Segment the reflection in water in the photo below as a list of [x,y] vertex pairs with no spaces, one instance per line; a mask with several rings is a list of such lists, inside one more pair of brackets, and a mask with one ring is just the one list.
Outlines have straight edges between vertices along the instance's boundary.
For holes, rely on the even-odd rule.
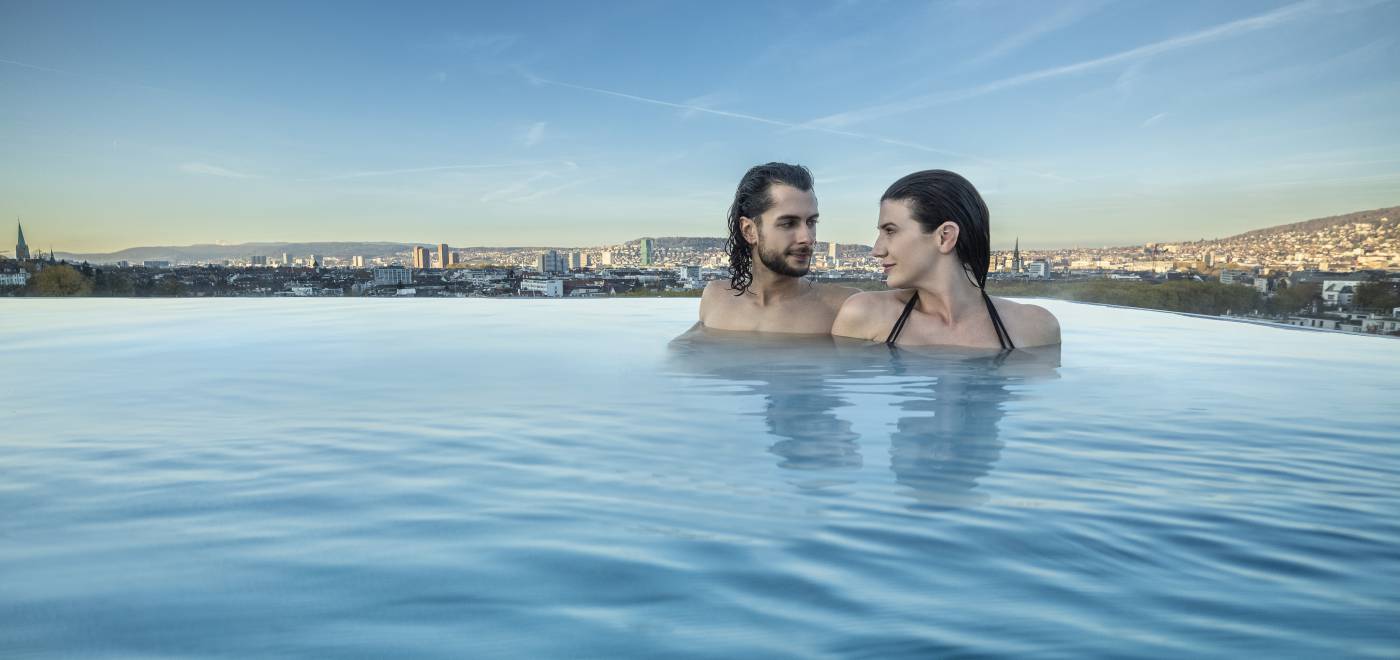
[[729,382],[743,386],[746,394],[757,394],[765,398],[763,414],[768,431],[779,439],[769,447],[769,451],[779,457],[779,466],[785,469],[811,471],[815,476],[798,481],[800,488],[818,489],[851,481],[838,473],[860,468],[863,462],[850,421],[836,416],[835,410],[849,405],[827,381],[840,373],[833,342],[829,336],[759,335],[698,330],[684,335],[671,343],[672,365],[681,373]]
[[[1005,443],[997,437],[1006,404],[1015,395],[1011,385],[1033,379],[1054,378],[1059,362],[1059,349],[992,354],[949,348],[900,349],[822,337],[725,333],[696,328],[671,342],[671,366],[676,373],[740,386],[739,395],[758,394],[765,398],[764,416],[769,432],[778,438],[768,450],[779,457],[778,467],[812,473],[796,484],[804,488],[819,488],[853,481],[853,471],[863,467],[859,439],[849,418],[875,421],[874,426],[889,425],[889,410],[895,412],[889,443],[890,467],[902,492],[924,506],[963,506],[985,501],[986,495],[975,491],[979,480],[991,471]],[[855,396],[863,400],[858,408],[850,402]]]

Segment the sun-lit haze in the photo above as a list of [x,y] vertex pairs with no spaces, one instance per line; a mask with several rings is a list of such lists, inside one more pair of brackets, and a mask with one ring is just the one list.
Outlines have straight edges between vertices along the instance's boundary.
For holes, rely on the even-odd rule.
[[999,2],[319,4],[303,3],[40,3],[0,1],[0,217],[10,228],[17,217],[35,246],[79,253],[200,242],[386,240],[478,245],[594,246],[644,236],[720,236],[734,185],[747,166],[774,159],[805,164],[816,174],[824,240],[870,243],[879,193],[903,173],[932,167],[958,170],[982,190],[992,211],[994,248],[1104,245],[1219,237],[1260,227],[1400,203],[1400,2]]

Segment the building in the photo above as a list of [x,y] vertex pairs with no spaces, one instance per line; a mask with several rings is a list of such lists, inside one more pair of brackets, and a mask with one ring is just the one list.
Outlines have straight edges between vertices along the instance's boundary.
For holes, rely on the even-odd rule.
[[356,255],[351,257],[352,267],[356,268],[361,269],[365,268],[365,260],[364,256]]
[[1018,273],[1022,272],[1023,268],[1022,258],[1019,251],[1019,237],[1016,237],[1013,251],[1012,264],[1012,272]]
[[569,253],[568,264],[570,270],[586,268],[588,265],[587,255],[580,251],[578,251]]
[[292,264],[289,254],[290,253],[284,252],[282,254],[281,265],[284,267],[290,267]]
[[430,260],[430,254],[426,247],[414,245],[412,248],[413,255],[412,260],[413,268],[419,270],[427,269],[431,267]]
[[614,253],[611,251],[604,251],[600,254],[599,261],[600,265],[606,267],[615,265],[614,258]]
[[1242,270],[1222,269],[1219,276],[1221,284],[1247,284],[1248,273]]
[[567,259],[556,250],[550,250],[536,257],[536,269],[541,273],[555,273],[566,272],[568,269]]
[[250,257],[249,264],[252,266],[267,266],[267,257],[262,255],[254,255]]
[[31,256],[22,231],[22,226],[17,223],[18,231],[18,237],[15,252],[15,258],[20,261],[29,260]]
[[377,268],[373,270],[373,282],[375,286],[399,285],[404,284],[412,284],[412,271],[406,268],[398,267],[388,267],[386,268]]
[[22,286],[26,285],[29,278],[29,272],[21,269],[13,273],[0,273],[0,286]]
[[461,253],[455,252],[449,252],[448,256],[449,260],[448,266],[460,265],[462,256]]
[[143,266],[147,268],[162,269],[170,267],[170,262],[165,260],[147,260],[143,262]]
[[1361,282],[1335,280],[1324,283],[1321,294],[1325,304],[1330,306],[1349,305],[1353,304],[1355,300],[1355,293]]
[[437,250],[437,262],[439,268],[446,268],[449,264],[449,246],[445,243],[439,243]]
[[1050,263],[1046,260],[1035,260],[1028,265],[1027,272],[1030,277],[1041,279],[1048,278],[1050,274]]
[[323,259],[322,255],[310,254],[308,260],[308,266],[312,268],[317,268],[321,267]]
[[639,263],[643,266],[649,266],[653,264],[655,246],[652,238],[643,238],[640,242],[640,256]]
[[828,245],[828,249],[827,256],[829,261],[833,263],[838,259],[838,244],[834,242],[830,242]]
[[547,297],[562,297],[564,292],[563,289],[563,283],[562,279],[526,278],[521,280],[520,287],[521,294],[530,293],[535,293]]

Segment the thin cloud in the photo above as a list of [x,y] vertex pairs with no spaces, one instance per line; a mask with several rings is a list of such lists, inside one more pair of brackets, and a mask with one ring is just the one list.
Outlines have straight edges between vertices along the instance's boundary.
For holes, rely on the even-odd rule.
[[1045,19],[1037,22],[1001,41],[988,50],[964,62],[965,67],[971,68],[1002,57],[1020,49],[1046,35],[1073,25],[1099,9],[1103,3],[1065,5]]
[[34,70],[99,81],[105,83],[120,86],[147,90],[170,94],[181,94],[177,91],[169,89],[137,83],[133,83],[102,76],[83,73],[18,61],[4,59],[0,59],[0,64],[14,66]]
[[495,54],[507,50],[519,41],[519,35],[511,34],[469,34],[455,33],[447,36],[442,45],[447,48],[454,50],[491,53]]
[[467,170],[504,169],[519,167],[539,165],[542,161],[522,161],[507,163],[448,165],[398,169],[357,171],[312,178],[303,180],[312,181],[329,181],[410,174],[445,171]]
[[484,194],[480,199],[482,203],[487,203],[502,199],[514,197],[529,190],[531,184],[556,176],[552,171],[540,171],[529,177],[502,188]]
[[543,140],[545,133],[547,122],[536,122],[527,130],[524,139],[524,146],[528,148],[535,146]]
[[260,178],[258,175],[240,172],[217,166],[201,162],[187,162],[179,165],[180,170],[187,173],[220,177],[241,179]]
[[596,180],[596,177],[573,180],[554,187],[540,190],[529,194],[514,198],[508,201],[515,202],[522,202],[531,201],[552,196],[564,191]]
[[718,110],[701,106],[682,103],[676,103],[599,88],[580,85],[547,79],[537,76],[526,74],[527,79],[534,84],[560,87],[631,100],[637,102],[699,113],[744,120],[787,128],[803,128],[796,124],[753,115]]
[[[802,124],[742,113],[724,111],[683,103],[677,103],[600,88],[580,85],[547,79],[525,73],[530,82],[539,85],[547,85],[599,94],[646,104],[747,121],[793,130],[804,130],[871,141],[950,157],[996,165],[1005,165],[982,158],[938,148],[909,141],[827,127]],[[1064,181],[1069,179],[1055,175],[1042,172],[1028,172],[1034,175]]]
[[[1012,76],[967,89],[927,94],[910,99],[830,115],[807,122],[812,126],[827,128],[845,126],[957,101],[965,100],[1043,80],[1081,74],[1103,68],[1197,45],[1267,29],[1308,17],[1325,7],[1316,0],[1306,0],[1259,15],[1225,23],[1192,33],[1178,36],[1098,58]],[[1352,5],[1347,9],[1363,7],[1368,5]]]
[[1146,129],[1159,122],[1168,116],[1169,113],[1163,112],[1155,115],[1142,122],[1141,126]]

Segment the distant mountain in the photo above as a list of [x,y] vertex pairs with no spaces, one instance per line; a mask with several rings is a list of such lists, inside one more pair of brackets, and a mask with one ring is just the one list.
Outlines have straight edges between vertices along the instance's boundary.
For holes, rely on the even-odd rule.
[[1381,219],[1386,219],[1390,223],[1400,223],[1400,206],[1396,206],[1303,221],[1254,230],[1223,239],[1224,241],[1256,239],[1289,232],[1314,232],[1338,225],[1361,223],[1380,224]]
[[259,242],[230,245],[203,244],[186,246],[157,246],[135,247],[109,253],[75,253],[55,252],[58,258],[73,261],[86,261],[94,263],[107,263],[126,260],[135,263],[150,260],[161,260],[174,262],[191,262],[214,261],[225,259],[243,259],[257,255],[280,258],[283,251],[295,257],[304,257],[311,254],[344,258],[359,255],[370,257],[395,255],[409,251],[413,244],[382,242],[307,242],[299,243]]
[[[711,237],[653,237],[655,247],[661,249],[690,249],[699,251],[716,250],[721,250],[725,247],[726,239]],[[639,238],[625,243],[629,245],[638,245],[644,238]]]

